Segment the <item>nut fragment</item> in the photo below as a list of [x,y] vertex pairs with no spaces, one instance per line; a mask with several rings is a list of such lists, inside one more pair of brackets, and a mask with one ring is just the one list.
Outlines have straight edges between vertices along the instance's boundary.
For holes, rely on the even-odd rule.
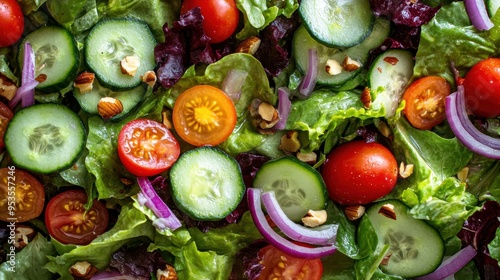
[[414,165],[412,164],[407,164],[407,165],[403,162],[400,163],[399,171],[399,175],[403,178],[407,178],[412,174],[414,169]]
[[164,270],[158,269],[156,274],[156,278],[159,280],[176,280],[178,279],[176,271],[174,267],[172,266],[167,264]]
[[386,122],[384,121],[379,121],[377,125],[377,128],[380,133],[385,137],[390,137],[392,134],[392,132],[390,128]]
[[34,229],[27,225],[22,224],[16,225],[15,230],[14,248],[20,249],[24,248],[35,235],[36,233]]
[[147,84],[151,87],[155,87],[154,86],[157,80],[157,77],[154,71],[147,71],[142,77],[141,75],[141,80]]
[[120,64],[122,73],[131,76],[135,76],[136,72],[140,65],[140,59],[137,55],[133,55],[131,56],[127,56],[122,60]]
[[390,259],[392,255],[392,253],[390,253],[385,256],[384,257],[381,262],[381,265],[388,265]]
[[173,127],[171,120],[171,112],[169,111],[163,111],[162,114],[162,122],[168,129],[172,129]]
[[311,152],[307,153],[297,152],[296,157],[303,162],[310,164],[315,164],[317,161],[317,155],[315,152]]
[[72,275],[75,280],[85,280],[90,279],[95,275],[98,270],[95,266],[86,261],[79,261],[81,262],[77,262],[70,267],[69,270],[70,274]]
[[260,46],[261,42],[261,39],[255,36],[251,36],[241,42],[240,43],[235,50],[235,52],[243,53],[247,53],[253,55],[254,55]]
[[104,97],[99,100],[98,106],[97,104],[98,112],[99,114],[102,118],[107,119],[111,118],[119,114],[123,111],[123,106],[120,100],[110,97]]
[[360,62],[353,59],[348,56],[346,56],[342,63],[342,66],[344,70],[349,71],[354,71],[360,68],[361,67],[361,63]]
[[302,221],[306,226],[311,227],[316,227],[321,225],[325,223],[327,219],[327,214],[326,210],[319,210],[317,211],[313,210],[309,210],[306,215],[302,218]]
[[360,96],[360,99],[363,104],[364,108],[370,108],[371,104],[371,91],[369,87],[365,87]]
[[462,182],[466,182],[468,177],[469,169],[469,167],[465,167],[457,173],[457,178]]
[[391,219],[396,220],[396,214],[394,210],[394,205],[393,205],[389,203],[388,204],[384,204],[379,210],[378,213],[386,217]]
[[293,153],[297,152],[300,148],[301,144],[298,138],[298,132],[296,131],[289,131],[281,137],[280,143],[278,148],[281,150],[288,152]]
[[126,186],[132,186],[134,182],[132,182],[134,181],[128,178],[122,177],[119,180]]
[[12,100],[12,99],[16,93],[18,88],[17,87],[11,80],[1,73],[0,74],[0,96],[1,96],[5,97],[8,101]]
[[261,120],[259,123],[259,127],[263,129],[268,129],[274,127],[274,126],[279,120],[279,115],[277,110],[271,105],[265,102],[261,102],[258,107],[257,110],[259,116]]
[[81,73],[75,78],[73,85],[75,85],[73,86],[79,89],[80,93],[86,93],[92,91],[93,87],[93,83],[95,78],[95,74],[90,72],[85,71]]
[[361,205],[350,205],[345,207],[344,211],[347,217],[352,221],[356,220],[360,218],[364,215],[365,211],[365,207]]
[[337,61],[333,59],[329,59],[326,61],[325,70],[329,75],[337,75],[341,73],[343,68],[341,64]]

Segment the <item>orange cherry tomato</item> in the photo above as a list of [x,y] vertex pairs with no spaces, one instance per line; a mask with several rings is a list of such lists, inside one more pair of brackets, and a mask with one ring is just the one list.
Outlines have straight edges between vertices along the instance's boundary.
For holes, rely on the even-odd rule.
[[231,99],[221,90],[213,86],[207,85],[198,85],[188,89],[177,98],[174,105],[172,119],[175,130],[183,140],[194,146],[205,146],[203,145],[215,146],[226,140],[230,135],[234,129],[237,120],[236,109]]
[[439,124],[446,118],[445,105],[445,97],[451,93],[451,89],[449,84],[444,78],[437,76],[427,76],[417,80],[410,84],[403,95],[403,99],[405,102],[405,107],[403,111],[409,122],[415,127],[419,129],[426,130],[430,129]]

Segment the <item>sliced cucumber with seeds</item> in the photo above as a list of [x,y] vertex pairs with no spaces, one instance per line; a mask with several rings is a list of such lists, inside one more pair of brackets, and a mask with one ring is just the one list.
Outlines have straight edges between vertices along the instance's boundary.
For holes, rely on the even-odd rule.
[[[369,36],[359,44],[353,47],[342,50],[338,48],[327,47],[314,39],[309,33],[303,25],[295,32],[293,40],[293,47],[292,51],[298,67],[303,73],[307,70],[308,62],[308,49],[316,49],[318,54],[318,70],[317,83],[333,86],[341,86],[354,77],[363,69],[363,65],[367,63],[370,51],[382,44],[389,34],[390,29],[390,25],[389,21],[383,18],[377,18],[372,31]],[[358,62],[362,65],[356,70],[347,71],[343,69],[338,75],[331,75],[325,71],[325,67],[328,60],[334,60],[341,64],[346,57]]]
[[184,152],[170,169],[170,179],[174,201],[178,208],[195,220],[199,220],[216,221],[224,218],[237,208],[243,198],[245,190],[242,174],[238,162],[218,148],[204,146]]
[[[369,219],[375,229],[378,239],[378,250],[389,244],[389,250],[385,256],[389,256],[387,264],[380,265],[381,270],[389,274],[397,275],[406,278],[413,278],[427,274],[433,271],[441,264],[445,250],[444,242],[439,232],[425,221],[413,218],[408,212],[410,208],[398,200],[381,201],[371,206],[363,217],[363,219]],[[383,205],[391,207],[396,219],[390,218],[383,214]]]
[[19,65],[23,66],[24,56],[24,46],[26,42],[30,43],[33,49],[35,56],[35,78],[42,74],[46,75],[46,80],[40,83],[35,89],[49,93],[58,91],[68,87],[76,76],[79,65],[80,56],[75,39],[66,29],[56,26],[45,26],[34,31],[26,36],[22,43],[19,46],[18,61]]
[[144,96],[147,89],[146,85],[140,85],[130,90],[120,91],[114,91],[104,87],[100,85],[97,79],[95,79],[93,85],[92,90],[89,92],[81,93],[79,89],[75,86],[73,94],[75,98],[79,103],[82,109],[88,113],[97,115],[98,111],[97,106],[102,97],[112,97],[120,101],[123,107],[123,109],[121,113],[111,118],[112,119],[118,119],[129,113],[133,109],[140,103]]
[[[156,45],[155,39],[146,23],[138,19],[124,18],[116,19],[105,19],[96,24],[86,38],[85,45],[85,56],[88,67],[95,73],[97,78],[102,85],[113,90],[122,90],[131,89],[137,86],[141,83],[141,75],[155,68],[156,64],[153,51]],[[134,57],[138,58],[139,64],[134,76],[122,73],[121,61],[127,57]]]
[[80,118],[66,106],[57,104],[45,103],[47,104],[38,104],[20,109],[14,116],[8,125],[4,138],[5,146],[13,161],[18,167],[26,169],[33,172],[47,174],[65,169],[72,165],[78,158],[83,150],[85,142],[85,128]]
[[372,29],[375,17],[370,6],[369,0],[309,0],[302,1],[299,7],[299,13],[307,30],[318,41],[327,46],[344,48],[354,46],[364,40],[370,33]]
[[307,164],[291,156],[288,156],[268,161],[257,172],[253,182],[253,187],[263,189],[263,191],[274,191],[277,199],[287,217],[294,221],[298,222],[306,215],[309,210],[320,210],[325,208],[328,200],[328,193],[324,182],[319,172]]

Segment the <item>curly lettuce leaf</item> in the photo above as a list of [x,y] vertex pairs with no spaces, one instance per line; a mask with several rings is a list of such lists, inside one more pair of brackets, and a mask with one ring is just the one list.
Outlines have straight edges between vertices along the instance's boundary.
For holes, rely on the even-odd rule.
[[490,256],[498,261],[498,265],[500,266],[500,228],[497,228],[495,237],[492,241],[488,246],[488,248],[490,252]]

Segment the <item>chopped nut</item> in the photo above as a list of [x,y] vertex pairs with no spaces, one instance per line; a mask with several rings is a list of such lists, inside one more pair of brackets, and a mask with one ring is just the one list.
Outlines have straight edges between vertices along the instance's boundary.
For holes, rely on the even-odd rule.
[[390,137],[392,134],[392,132],[388,125],[385,121],[379,121],[377,127],[378,131],[384,136],[386,137]]
[[6,98],[6,99],[10,101],[14,96],[16,93],[18,88],[17,87],[11,80],[4,75],[0,73],[0,96],[2,96]]
[[258,107],[257,110],[258,114],[262,120],[262,121],[259,122],[259,127],[263,129],[268,129],[273,127],[279,120],[279,115],[277,110],[271,105],[265,102],[261,102]]
[[42,73],[43,74],[40,74],[36,77],[35,78],[36,81],[40,83],[42,83],[46,81],[47,79],[47,75]]
[[79,261],[81,262],[77,262],[70,267],[69,270],[70,274],[72,275],[75,280],[85,280],[90,279],[95,275],[98,270],[95,266],[86,261]]
[[385,57],[383,60],[388,63],[394,66],[399,62],[399,59],[395,57],[393,57],[387,56],[389,57]]
[[162,122],[168,129],[172,129],[173,127],[172,123],[171,122],[171,118],[170,120],[171,115],[170,111],[163,111],[162,114]]
[[81,94],[82,93],[86,93],[92,91],[93,87],[93,83],[95,78],[95,74],[90,72],[84,71],[77,76],[74,81],[74,87],[78,88]]
[[122,60],[120,64],[122,73],[131,76],[135,76],[136,72],[139,67],[140,63],[140,58],[137,56],[133,55],[131,56],[127,56]]
[[133,185],[133,181],[132,180],[128,178],[123,177],[119,179],[124,185],[129,186]]
[[392,253],[387,254],[389,255],[384,256],[384,257],[381,262],[380,264],[383,265],[388,265],[389,261],[390,257],[391,259]]
[[235,50],[235,52],[243,53],[247,53],[253,55],[254,55],[260,46],[261,42],[261,39],[255,36],[252,36],[240,42],[240,43]]
[[361,205],[350,205],[345,207],[344,211],[347,217],[352,221],[356,220],[360,218],[364,215],[365,211],[365,207]]
[[361,94],[360,99],[363,104],[364,107],[368,109],[369,108],[370,108],[371,103],[371,99],[370,88],[369,87],[365,87]]
[[310,164],[315,164],[317,161],[317,154],[314,152],[305,153],[297,152],[296,157],[303,162]]
[[333,59],[329,59],[326,61],[325,70],[326,72],[331,75],[337,75],[341,73],[343,68],[339,62]]
[[150,87],[154,87],[155,83],[156,83],[157,79],[156,73],[153,71],[147,71],[142,77],[141,75],[141,80],[150,86]]
[[379,209],[378,213],[386,217],[391,219],[396,220],[396,214],[394,210],[394,205],[390,204],[385,204]]
[[462,182],[466,182],[468,177],[469,169],[469,167],[465,167],[457,173],[457,178]]
[[360,62],[353,59],[348,56],[346,56],[342,63],[342,66],[344,70],[349,71],[354,71],[360,68],[361,67],[361,63]]
[[327,219],[327,214],[326,210],[320,210],[316,211],[312,210],[309,210],[306,215],[302,218],[302,221],[306,226],[311,227],[316,227],[321,225],[325,223]]
[[34,229],[27,225],[21,224],[15,226],[15,238],[14,247],[18,249],[20,249],[24,248],[35,235],[36,233]]
[[414,165],[412,164],[405,165],[404,161],[403,163],[402,161],[399,168],[399,175],[403,178],[407,178],[412,174],[414,169]]
[[110,97],[105,97],[101,98],[97,106],[98,108],[98,112],[101,117],[105,119],[108,119],[113,117],[119,114],[123,111],[123,106],[120,100]]
[[294,153],[298,151],[300,149],[301,145],[300,141],[298,139],[298,132],[296,131],[288,131],[287,133],[282,136],[280,142],[279,149],[284,151]]
[[164,270],[158,269],[156,274],[156,278],[159,280],[176,280],[178,279],[176,271],[174,267],[172,266],[167,264]]

